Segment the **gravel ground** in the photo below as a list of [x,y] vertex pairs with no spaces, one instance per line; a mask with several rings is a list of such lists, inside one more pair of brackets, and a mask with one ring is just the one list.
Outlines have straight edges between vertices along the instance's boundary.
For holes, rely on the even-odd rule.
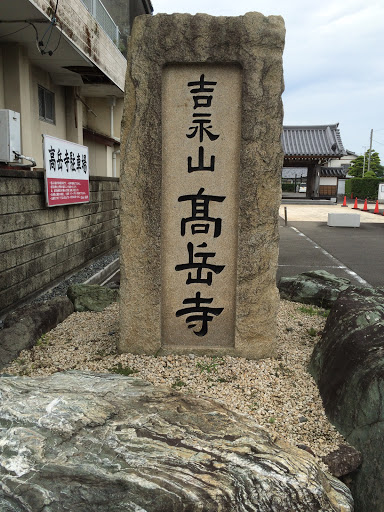
[[116,343],[119,333],[119,304],[113,304],[100,313],[89,312],[73,314],[55,328],[40,339],[35,347],[20,354],[19,358],[3,369],[3,373],[31,376],[42,376],[70,369],[103,372],[114,371],[139,377],[158,385],[167,385],[184,393],[191,393],[219,400],[234,410],[251,415],[274,436],[282,437],[296,445],[304,445],[312,450],[319,461],[321,457],[338,448],[345,440],[327,420],[316,384],[306,370],[314,346],[324,325],[326,312],[318,308],[282,300],[278,317],[278,353],[276,357],[257,361],[226,356],[222,357],[173,356],[138,356],[130,354],[117,354]]

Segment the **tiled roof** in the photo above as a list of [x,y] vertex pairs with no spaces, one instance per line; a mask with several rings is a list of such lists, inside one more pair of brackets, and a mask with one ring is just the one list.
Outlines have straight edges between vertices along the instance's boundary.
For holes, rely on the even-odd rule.
[[320,176],[323,177],[332,177],[345,178],[346,174],[347,174],[347,170],[339,167],[322,167],[320,170]]
[[301,157],[314,158],[318,157],[323,158],[339,157],[347,154],[342,143],[338,123],[331,125],[303,126],[283,126],[282,143],[285,157]]

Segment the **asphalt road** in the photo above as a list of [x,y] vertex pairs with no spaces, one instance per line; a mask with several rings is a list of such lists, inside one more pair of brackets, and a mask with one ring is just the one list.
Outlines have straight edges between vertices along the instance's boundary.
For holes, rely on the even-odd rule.
[[[310,270],[322,269],[341,277],[349,279],[353,284],[367,286],[384,287],[384,223],[382,219],[365,214],[364,219],[359,228],[329,227],[324,217],[324,210],[320,210],[322,215],[316,215],[315,207],[310,207],[313,214],[306,215],[304,205],[301,210],[302,215],[293,215],[294,220],[289,220],[288,214],[288,225],[285,226],[284,219],[280,216],[280,248],[278,274],[277,278],[294,275]],[[333,206],[338,209],[332,211],[341,211],[339,206]]]

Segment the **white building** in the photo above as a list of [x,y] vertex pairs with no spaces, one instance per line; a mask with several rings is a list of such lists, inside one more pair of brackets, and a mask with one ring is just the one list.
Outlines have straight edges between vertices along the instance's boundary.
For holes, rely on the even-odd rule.
[[345,169],[345,171],[358,156],[357,154],[347,149],[346,150],[346,155],[343,156],[338,159],[330,159],[327,166],[330,167],[341,167]]
[[[119,176],[120,125],[122,115],[126,61],[119,49],[119,29],[99,0],[0,0],[0,109],[9,109],[21,113],[21,154],[36,160],[37,168],[43,168],[42,135],[46,134],[88,146],[89,152],[90,173],[99,176]],[[152,7],[148,0],[130,0],[138,13],[151,13]],[[31,163],[26,159],[13,162],[26,165]],[[97,15],[97,22],[91,11]]]

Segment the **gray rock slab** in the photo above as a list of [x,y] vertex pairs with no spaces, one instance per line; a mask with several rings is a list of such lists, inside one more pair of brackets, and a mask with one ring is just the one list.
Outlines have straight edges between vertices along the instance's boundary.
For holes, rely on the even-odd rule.
[[92,311],[99,312],[104,310],[109,305],[118,300],[119,294],[118,290],[100,286],[101,285],[74,284],[69,287],[67,291],[67,296],[72,302],[76,312]]
[[278,286],[281,298],[306,304],[311,304],[326,308],[330,308],[339,296],[340,292],[347,289],[350,285],[350,281],[344,278],[338,277],[324,270],[313,270],[295,276],[287,277],[281,277]]
[[350,287],[341,294],[333,306],[327,320],[322,339],[315,347],[310,364],[310,371],[318,385],[328,417],[344,435],[348,442],[360,450],[363,456],[362,467],[353,475],[351,487],[356,503],[356,510],[363,512],[384,512],[384,488],[382,484],[384,472],[384,449],[383,445],[384,431],[384,289]]
[[10,512],[90,512],[238,511],[352,512],[353,506],[349,490],[338,480],[320,470],[311,455],[280,440],[274,440],[248,416],[236,414],[214,401],[155,387],[139,379],[115,375],[78,372],[68,372],[38,379],[2,376],[0,380],[0,510]]
[[58,297],[49,301],[35,305],[31,305],[20,308],[7,315],[4,321],[4,327],[0,332],[0,369],[15,358],[23,350],[32,347],[41,336],[55,327],[71,314],[74,310],[72,302],[66,297]]

